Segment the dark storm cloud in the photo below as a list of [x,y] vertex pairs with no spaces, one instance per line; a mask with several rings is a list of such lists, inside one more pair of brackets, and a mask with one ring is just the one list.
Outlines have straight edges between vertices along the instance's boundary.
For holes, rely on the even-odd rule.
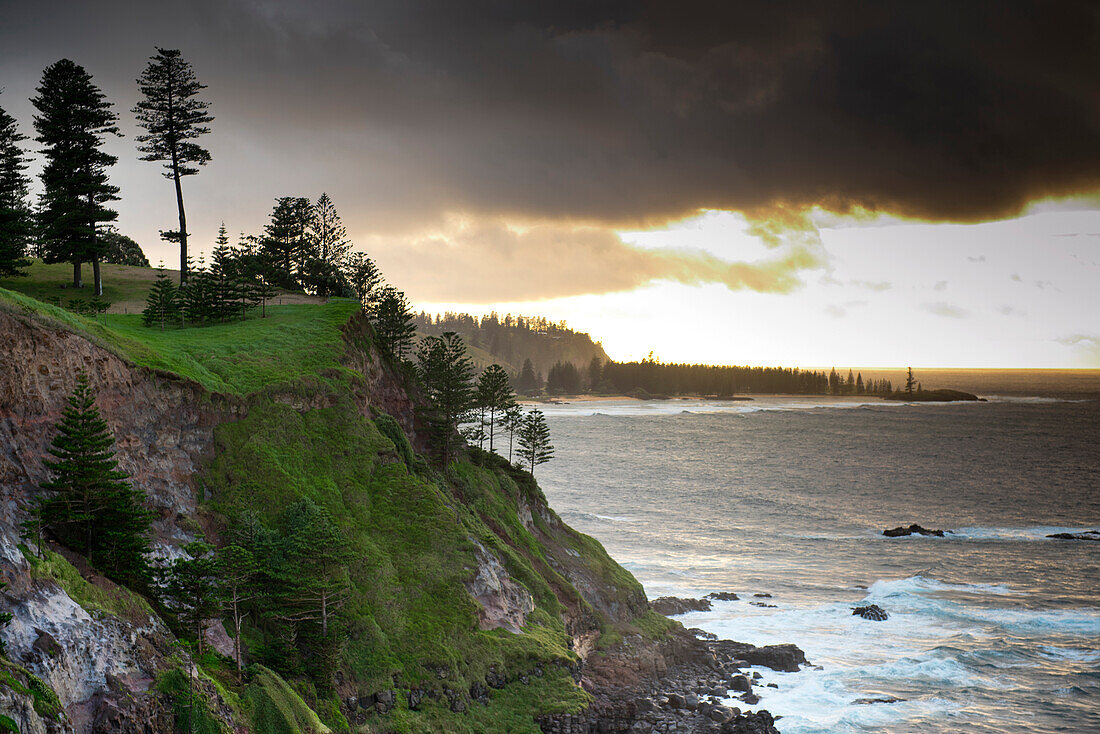
[[302,135],[307,149],[350,144],[339,179],[379,189],[377,167],[405,166],[397,188],[422,195],[428,208],[449,207],[598,221],[643,220],[684,214],[702,207],[768,211],[772,205],[822,203],[841,210],[856,206],[936,219],[973,219],[1013,212],[1032,197],[1095,188],[1100,182],[1100,6],[1090,2],[916,3],[547,2],[401,2],[232,3],[44,3],[9,7],[1,36],[5,76],[19,66],[18,52],[50,57],[71,54],[115,74],[125,57],[128,82],[154,43],[180,45],[200,69],[223,116],[244,118],[253,134],[282,145],[288,132]]
[[[135,100],[134,79],[155,45],[181,48],[206,84],[214,107],[213,164],[190,184],[198,224],[255,229],[276,195],[330,191],[356,233],[411,231],[441,223],[446,212],[609,227],[644,226],[710,208],[743,211],[754,223],[755,233],[774,247],[821,251],[804,211],[815,204],[837,212],[881,211],[936,220],[973,221],[1014,213],[1034,198],[1100,189],[1100,6],[1092,2],[960,2],[794,3],[556,1],[524,2],[429,0],[262,2],[195,0],[184,3],[104,2],[3,3],[0,27],[0,105],[29,96],[43,66],[65,55],[85,64],[125,114]],[[158,198],[153,168],[132,160],[132,137],[119,145],[124,225],[156,231],[148,219],[171,221],[171,196]],[[13,111],[29,129],[29,109],[24,102]]]

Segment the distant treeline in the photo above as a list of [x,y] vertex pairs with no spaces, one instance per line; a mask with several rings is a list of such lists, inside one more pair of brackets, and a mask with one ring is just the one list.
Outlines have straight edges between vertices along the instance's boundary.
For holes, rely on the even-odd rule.
[[527,360],[531,361],[531,369],[541,388],[555,363],[567,363],[585,370],[595,357],[604,362],[609,360],[600,343],[594,343],[587,333],[573,331],[563,322],[554,323],[546,318],[491,314],[482,317],[450,312],[435,316],[422,312],[414,320],[420,334],[437,336],[448,331],[459,333],[469,347],[486,351],[516,379],[523,369]]
[[893,390],[889,380],[863,380],[862,375],[849,372],[845,378],[834,369],[829,372],[776,367],[722,366],[694,364],[663,364],[651,358],[637,362],[605,362],[596,380],[594,368],[590,367],[588,383],[596,385],[595,391],[622,394],[730,396],[749,393],[809,394],[818,395],[888,394]]

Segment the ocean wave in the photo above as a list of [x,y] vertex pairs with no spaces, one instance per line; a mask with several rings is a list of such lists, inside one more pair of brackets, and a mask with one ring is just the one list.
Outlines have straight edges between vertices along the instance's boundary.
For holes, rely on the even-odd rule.
[[970,583],[955,583],[947,582],[923,575],[919,574],[905,578],[890,580],[880,580],[873,583],[869,588],[867,598],[889,598],[894,596],[918,593],[923,591],[946,592],[968,592],[981,594],[1010,595],[1023,593],[1002,584]]
[[1075,398],[1062,398],[1047,396],[1024,396],[1002,395],[991,394],[984,396],[989,402],[1008,403],[1031,404],[1083,403],[1089,401],[1085,399]]
[[561,513],[564,517],[571,518],[580,518],[590,520],[598,520],[614,522],[629,523],[635,522],[635,519],[629,517],[611,516],[604,515],[582,511],[565,511]]
[[1079,533],[1099,529],[1095,526],[1083,527],[1049,526],[1030,526],[1028,527],[963,527],[949,531],[946,537],[951,538],[969,540],[1003,540],[1032,541],[1037,540],[1046,541],[1048,535],[1059,533]]

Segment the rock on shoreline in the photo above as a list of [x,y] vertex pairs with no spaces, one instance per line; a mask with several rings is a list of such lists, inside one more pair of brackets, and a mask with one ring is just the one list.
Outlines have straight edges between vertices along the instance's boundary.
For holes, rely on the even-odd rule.
[[668,596],[651,600],[650,605],[653,610],[665,616],[674,616],[693,611],[711,611],[712,605],[709,599],[697,599]]
[[589,657],[584,664],[581,685],[595,698],[592,706],[582,713],[550,715],[538,720],[542,731],[548,734],[602,734],[606,732],[625,734],[779,734],[774,718],[768,711],[744,712],[738,707],[728,705],[729,698],[736,697],[750,705],[758,703],[761,697],[752,688],[759,675],[742,672],[750,665],[760,665],[783,671],[795,671],[806,661],[804,653],[794,645],[757,646],[728,640],[701,640],[679,628],[663,642],[644,641],[640,636],[626,639],[622,646],[603,655]]

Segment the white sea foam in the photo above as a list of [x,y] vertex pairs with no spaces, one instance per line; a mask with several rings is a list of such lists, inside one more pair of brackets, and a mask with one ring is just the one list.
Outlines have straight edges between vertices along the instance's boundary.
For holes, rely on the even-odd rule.
[[1040,526],[1029,526],[1027,527],[964,527],[952,530],[944,537],[968,540],[986,540],[1049,541],[1048,535],[1059,533],[1079,533],[1100,528],[1092,527]]
[[[1015,696],[1017,684],[1005,676],[1009,670],[1038,667],[1044,659],[1084,665],[1100,660],[1100,651],[1069,645],[1028,645],[1027,639],[1068,636],[1078,639],[1100,636],[1100,609],[1025,609],[1019,605],[1028,595],[1001,584],[949,583],[924,575],[873,582],[861,603],[876,603],[888,610],[890,619],[878,623],[852,615],[853,603],[793,604],[779,597],[767,600],[778,608],[759,608],[741,601],[715,602],[712,611],[691,613],[680,618],[686,626],[698,627],[723,637],[760,645],[792,641],[804,650],[810,662],[824,669],[805,668],[797,673],[781,673],[756,667],[762,678],[754,690],[761,698],[760,704],[749,707],[735,698],[726,703],[753,710],[764,708],[783,717],[781,729],[786,734],[876,731],[904,722],[909,726],[956,709],[976,691]],[[897,703],[853,704],[858,698],[907,698]],[[779,689],[766,688],[766,683],[777,683]]]

